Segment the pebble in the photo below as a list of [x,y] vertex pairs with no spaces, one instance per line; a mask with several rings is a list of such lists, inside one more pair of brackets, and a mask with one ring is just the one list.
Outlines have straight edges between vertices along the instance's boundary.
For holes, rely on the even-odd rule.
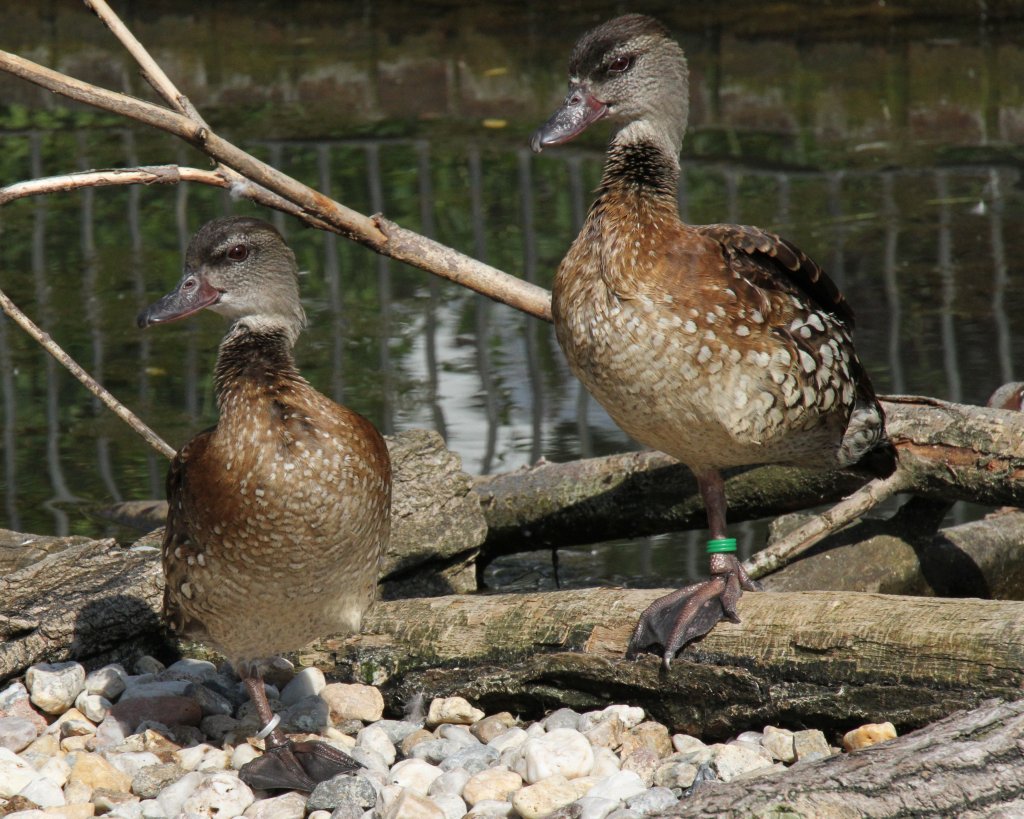
[[46,714],[59,715],[71,708],[76,698],[84,687],[86,674],[83,666],[76,662],[49,663],[38,664],[29,668],[25,677],[25,683],[30,695],[31,702]]
[[478,772],[467,780],[461,793],[462,797],[469,806],[474,806],[478,803],[485,800],[506,801],[523,786],[523,779],[519,774],[513,771],[498,769],[489,769]]
[[[853,751],[895,738],[897,734],[894,726],[891,722],[866,724],[843,735],[842,745],[845,751]],[[0,739],[0,745],[2,745],[2,739]]]
[[795,761],[796,757],[792,731],[771,726],[766,726],[762,738],[762,744],[769,752],[774,760],[786,763],[791,763]]
[[326,685],[318,694],[329,705],[331,721],[337,722],[348,719],[356,719],[366,722],[373,722],[382,718],[384,705],[383,698],[377,688],[360,684],[350,684],[335,683]]
[[339,774],[331,779],[320,783],[309,796],[305,806],[310,810],[327,810],[332,811],[344,806],[354,806],[361,812],[375,806],[377,802],[377,791],[365,777],[348,774]]
[[831,749],[823,733],[815,728],[794,732],[793,736],[794,744],[794,750],[797,761],[801,761],[828,758],[831,754]]
[[474,707],[464,697],[455,696],[443,698],[436,698],[431,701],[426,719],[427,728],[444,723],[461,724],[468,725],[477,722],[485,716],[483,711]]
[[38,726],[30,720],[16,716],[0,717],[0,748],[4,748],[17,753],[28,747],[38,736]]
[[285,706],[291,705],[309,696],[318,696],[327,685],[325,677],[322,671],[315,667],[307,667],[293,677],[291,681],[287,683],[281,692],[281,703]]
[[762,767],[769,767],[773,764],[769,753],[762,748],[753,746],[749,743],[741,742],[711,746],[714,753],[711,762],[711,768],[722,782],[728,782],[742,775]]
[[424,795],[408,789],[402,789],[396,798],[388,805],[383,814],[383,819],[445,819],[444,811],[434,802]]
[[[670,732],[639,708],[621,703],[584,713],[564,707],[533,723],[521,723],[510,711],[486,715],[463,697],[438,697],[406,719],[384,719],[382,693],[372,686],[326,683],[320,670],[307,667],[289,679],[284,669],[274,670],[267,693],[289,731],[303,738],[315,736],[349,752],[364,768],[319,784],[312,794],[254,792],[238,778],[238,769],[261,754],[262,743],[248,739],[261,726],[237,679],[207,661],[182,660],[166,668],[153,658],[140,658],[130,674],[114,663],[86,674],[78,663],[39,664],[26,677],[29,684],[11,683],[0,694],[0,813],[24,817],[105,815],[115,819],[167,819],[180,816],[243,816],[252,819],[523,819],[635,819],[672,810],[696,788],[753,776],[769,776],[795,762],[824,758],[833,753],[822,731],[765,726],[762,731],[745,731],[725,744],[707,745],[698,738]],[[891,723],[863,725],[843,738],[846,749],[858,748],[896,736]]]
[[513,768],[517,772],[531,785],[558,775],[569,779],[588,775],[593,767],[594,757],[593,749],[586,737],[576,729],[560,728],[541,736],[528,739],[519,750],[520,756]]

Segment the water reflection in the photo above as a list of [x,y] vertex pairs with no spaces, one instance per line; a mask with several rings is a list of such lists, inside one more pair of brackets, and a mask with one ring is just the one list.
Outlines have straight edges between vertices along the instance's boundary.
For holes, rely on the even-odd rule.
[[[1012,151],[989,150],[993,139],[1012,140],[1024,121],[1023,102],[992,84],[969,111],[961,77],[948,66],[952,46],[926,46],[929,30],[913,41],[842,43],[838,57],[871,77],[831,75],[827,50],[767,38],[747,43],[719,25],[689,36],[694,73],[694,111],[679,199],[683,217],[694,222],[745,221],[780,231],[826,265],[858,312],[857,345],[880,391],[917,392],[979,403],[1001,382],[1011,380],[1024,344],[1020,336],[1024,290],[1016,260],[1024,258],[1020,168]],[[582,25],[574,16],[557,31],[534,32],[523,57],[479,49],[463,59],[392,53],[386,36],[374,40],[374,68],[354,85],[336,62],[309,67],[306,56],[281,54],[284,74],[253,90],[262,67],[249,64],[200,88],[196,102],[223,103],[237,93],[242,113],[264,92],[281,111],[314,104],[302,89],[323,79],[318,115],[353,139],[323,138],[300,121],[301,134],[241,141],[253,153],[360,211],[382,211],[395,221],[545,286],[583,219],[603,159],[597,142],[532,156],[522,138],[558,93],[567,45]],[[501,472],[545,457],[556,460],[607,453],[632,446],[570,376],[548,326],[459,288],[276,214],[270,216],[298,254],[311,327],[297,350],[300,366],[318,388],[368,415],[386,432],[422,425],[439,430],[473,473]],[[223,323],[214,315],[146,334],[134,329],[134,313],[175,282],[188,236],[199,224],[222,213],[254,211],[219,191],[183,185],[176,188],[89,191],[16,203],[3,209],[2,285],[29,314],[175,446],[214,418],[211,370]],[[160,496],[165,465],[6,320],[0,320],[0,387],[3,397],[4,526],[40,533],[106,533],[107,525],[87,511],[115,499]],[[75,125],[0,135],[4,179],[18,179],[84,168],[169,160],[200,165],[195,153],[143,130]],[[699,533],[653,538],[643,546],[586,556],[588,577],[702,573]],[[954,54],[988,79],[1024,61],[1024,52],[987,22],[985,51],[966,41]],[[417,110],[431,119],[413,124],[395,113],[397,87],[419,72]],[[735,527],[744,556],[759,545],[764,530],[747,524]],[[509,113],[510,129],[482,130],[478,119],[498,108]],[[874,121],[864,88],[877,80],[886,116]],[[342,126],[334,92],[362,100]],[[937,76],[925,89],[909,81],[929,69]],[[776,80],[781,55],[796,59]]]

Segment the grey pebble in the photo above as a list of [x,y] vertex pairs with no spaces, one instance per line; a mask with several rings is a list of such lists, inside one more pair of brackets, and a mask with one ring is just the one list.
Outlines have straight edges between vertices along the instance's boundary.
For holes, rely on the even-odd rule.
[[383,719],[369,724],[369,725],[381,728],[385,733],[393,744],[397,745],[410,734],[422,727],[422,723],[418,723],[402,720]]
[[561,728],[570,728],[578,731],[582,715],[570,708],[560,708],[550,714],[541,721],[546,731],[552,731]]
[[360,815],[364,810],[374,807],[377,801],[377,793],[373,785],[361,776],[346,774],[341,774],[318,784],[307,800],[306,807],[307,811],[320,810],[334,810],[342,806],[349,806],[359,809]]
[[459,768],[464,768],[472,775],[491,767],[499,759],[499,753],[493,748],[483,745],[463,748],[440,762],[439,767],[444,771],[449,771]]
[[644,792],[627,799],[625,804],[627,808],[640,814],[645,815],[668,809],[678,801],[676,796],[670,788],[662,787],[653,787]]
[[139,770],[132,779],[131,792],[143,799],[151,799],[156,797],[163,788],[183,777],[186,772],[175,763],[164,763],[164,764],[148,766]]
[[233,714],[235,707],[230,700],[219,692],[201,683],[190,683],[185,690],[184,695],[195,700],[200,706],[203,716],[223,715],[228,716]]

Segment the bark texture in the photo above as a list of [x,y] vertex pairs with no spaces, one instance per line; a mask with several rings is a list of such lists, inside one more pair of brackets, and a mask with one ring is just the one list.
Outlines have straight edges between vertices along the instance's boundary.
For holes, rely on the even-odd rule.
[[1024,756],[1021,752],[1021,738],[1024,734],[1024,701],[988,703],[974,710],[957,713],[922,730],[859,751],[814,762],[797,764],[783,773],[706,787],[660,815],[686,817],[771,817],[775,819],[860,819],[864,817],[957,817],[975,819],[982,817],[1015,817],[1024,815]]
[[561,705],[587,709],[624,701],[640,705],[672,728],[718,739],[765,723],[843,729],[884,716],[901,728],[916,727],[992,696],[1015,699],[1024,680],[1024,603],[914,598],[847,593],[746,594],[740,603],[741,624],[721,623],[704,639],[683,651],[666,674],[652,655],[628,662],[621,656],[639,612],[662,591],[591,589],[533,594],[448,597],[378,603],[366,618],[364,635],[342,642],[327,640],[302,658],[384,686],[396,709],[417,692],[433,695],[461,694],[491,709],[534,715]]

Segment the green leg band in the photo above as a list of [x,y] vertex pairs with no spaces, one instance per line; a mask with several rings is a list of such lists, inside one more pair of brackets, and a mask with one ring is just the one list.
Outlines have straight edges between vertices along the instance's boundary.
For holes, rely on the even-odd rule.
[[737,543],[735,538],[721,538],[717,539],[712,539],[707,542],[706,551],[709,554],[724,553],[732,553],[737,551]]

